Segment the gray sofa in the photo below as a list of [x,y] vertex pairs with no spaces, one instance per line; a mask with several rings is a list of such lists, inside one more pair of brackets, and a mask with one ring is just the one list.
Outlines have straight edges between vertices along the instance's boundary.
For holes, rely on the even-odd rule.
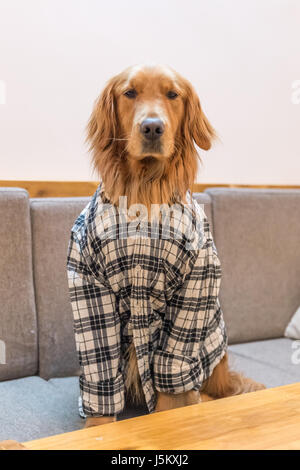
[[[71,225],[90,198],[29,198],[26,190],[19,188],[0,188],[0,239],[1,247],[0,270],[0,344],[2,348],[2,363],[5,343],[6,364],[0,364],[0,439],[13,439],[24,441],[81,428],[84,421],[78,416],[78,380],[79,368],[75,348],[71,307],[69,301],[66,272],[66,257]],[[214,188],[194,196],[201,202],[210,221],[223,272],[220,297],[229,336],[230,361],[234,368],[271,387],[300,381],[300,366],[292,362],[293,341],[283,337],[286,326],[300,304],[300,190],[228,189]],[[127,401],[125,409],[118,420],[147,413],[145,404],[137,408]]]

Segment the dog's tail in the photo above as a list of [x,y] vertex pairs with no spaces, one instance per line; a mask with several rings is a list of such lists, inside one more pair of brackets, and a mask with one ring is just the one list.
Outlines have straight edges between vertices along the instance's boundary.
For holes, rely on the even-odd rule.
[[129,346],[125,354],[126,371],[125,382],[125,386],[126,392],[134,403],[139,404],[143,403],[144,399],[144,394],[140,377],[138,369],[136,353],[133,341],[132,341]]
[[262,384],[258,383],[251,379],[246,377],[241,373],[230,370],[228,360],[228,354],[226,353],[220,362],[215,368],[211,376],[206,381],[201,388],[200,391],[215,399],[242,394],[264,389],[266,387]]

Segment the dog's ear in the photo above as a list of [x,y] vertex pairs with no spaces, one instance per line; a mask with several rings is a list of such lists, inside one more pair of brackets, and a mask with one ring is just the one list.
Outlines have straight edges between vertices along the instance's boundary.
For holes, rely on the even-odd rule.
[[184,132],[186,136],[189,135],[195,142],[197,146],[205,150],[209,150],[211,147],[212,141],[216,136],[215,131],[209,122],[203,111],[201,107],[199,98],[197,94],[191,84],[187,82],[186,85],[185,119],[184,122]]
[[114,145],[114,138],[116,137],[117,127],[117,113],[114,93],[115,79],[111,78],[107,83],[99,97],[96,101],[87,126],[87,142],[89,143],[90,149],[94,151],[94,154],[98,154],[108,149],[109,147]]

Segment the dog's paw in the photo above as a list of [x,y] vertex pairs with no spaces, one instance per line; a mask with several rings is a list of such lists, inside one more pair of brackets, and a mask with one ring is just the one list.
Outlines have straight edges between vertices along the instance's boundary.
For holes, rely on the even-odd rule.
[[199,403],[209,401],[215,400],[213,398],[208,395],[204,393],[201,393],[200,391]]
[[6,440],[0,442],[0,450],[28,450],[24,445],[16,441],[12,440]]
[[266,389],[266,386],[264,384],[256,382],[255,381],[252,385],[252,391],[257,391]]
[[242,389],[241,393],[248,393],[258,391],[265,389],[266,389],[265,385],[264,385],[253,380],[249,378],[244,377],[242,381]]

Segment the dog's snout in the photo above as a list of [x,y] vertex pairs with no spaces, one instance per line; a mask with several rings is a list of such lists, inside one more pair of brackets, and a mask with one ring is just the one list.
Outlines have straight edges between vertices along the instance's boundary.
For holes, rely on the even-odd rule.
[[152,141],[156,140],[160,138],[164,131],[164,125],[162,121],[158,118],[147,118],[142,122],[140,127],[140,131],[145,138]]

